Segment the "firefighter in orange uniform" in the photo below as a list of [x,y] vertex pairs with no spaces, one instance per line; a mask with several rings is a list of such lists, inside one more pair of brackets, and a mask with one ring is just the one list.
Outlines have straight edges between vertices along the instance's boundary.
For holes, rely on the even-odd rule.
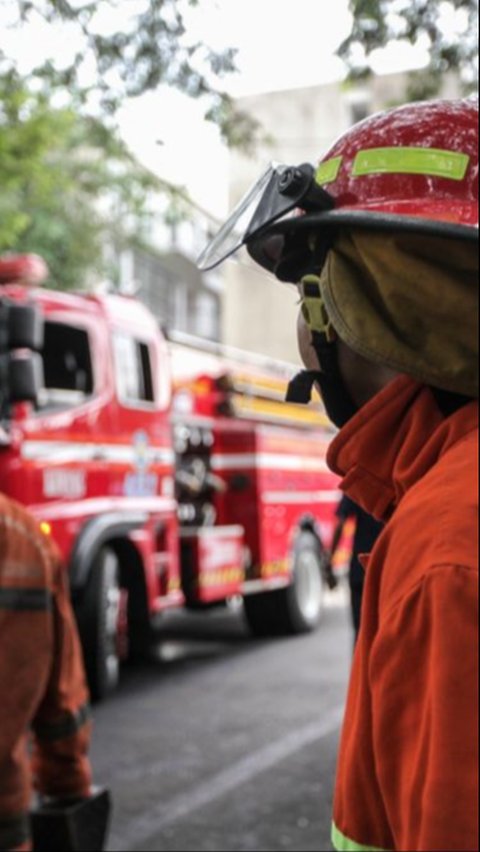
[[[328,465],[343,477],[342,488],[359,506],[386,524],[369,557],[363,559],[366,572],[360,633],[354,658],[337,771],[332,842],[336,850],[477,850],[478,838],[478,100],[420,102],[373,116],[344,134],[318,166],[274,167],[262,180],[200,259],[204,268],[215,265],[243,242],[254,259],[281,279],[298,284],[302,300],[298,340],[307,369],[291,383],[290,398],[306,403],[314,383],[319,386],[329,415],[340,430],[329,448]],[[240,241],[233,233],[242,211],[250,226]]]
[[[67,590],[65,573],[51,540],[39,530],[37,522],[21,507],[0,494],[0,850],[29,850],[31,846],[28,815],[33,787],[40,795],[58,800],[81,799],[90,795],[91,774],[87,752],[90,736],[88,694],[84,675],[82,657]],[[32,730],[32,753],[28,754],[29,730]]]

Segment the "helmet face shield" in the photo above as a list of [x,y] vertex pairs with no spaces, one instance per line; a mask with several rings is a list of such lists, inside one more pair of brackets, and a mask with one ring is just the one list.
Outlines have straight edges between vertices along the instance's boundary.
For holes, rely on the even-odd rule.
[[202,252],[197,261],[197,265],[200,270],[208,270],[214,268],[234,253],[243,245],[248,227],[258,206],[266,187],[271,181],[275,174],[275,167],[273,163],[252,186],[234,209],[230,216],[215,236],[208,244]]
[[290,167],[285,165],[271,164],[261,177],[244,196],[224,225],[198,258],[197,265],[202,270],[212,269],[237,251],[242,245],[247,244],[261,232],[303,207],[303,209],[327,210],[333,207],[333,200],[315,183],[313,166],[306,164],[296,167]]

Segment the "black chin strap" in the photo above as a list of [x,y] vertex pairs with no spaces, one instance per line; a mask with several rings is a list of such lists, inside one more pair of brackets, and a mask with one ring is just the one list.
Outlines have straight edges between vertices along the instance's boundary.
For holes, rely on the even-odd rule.
[[311,401],[312,390],[314,383],[318,385],[327,414],[332,422],[341,429],[357,412],[358,408],[349,394],[338,366],[337,351],[335,341],[328,341],[326,335],[313,331],[312,336],[312,344],[322,370],[303,370],[293,378],[288,387],[286,401],[307,404]]
[[290,382],[287,389],[286,401],[293,403],[306,404],[310,403],[314,384],[319,382],[321,375],[321,371],[309,370],[301,370]]

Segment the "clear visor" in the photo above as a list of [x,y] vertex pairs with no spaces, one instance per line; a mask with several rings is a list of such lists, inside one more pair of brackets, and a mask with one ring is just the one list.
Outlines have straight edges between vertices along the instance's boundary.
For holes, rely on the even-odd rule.
[[272,163],[260,178],[250,189],[234,209],[230,216],[214,238],[210,241],[197,260],[198,269],[205,271],[214,268],[238,250],[244,243],[249,232],[249,228],[267,188],[273,181],[277,182],[278,177],[282,175],[288,167],[280,164]]

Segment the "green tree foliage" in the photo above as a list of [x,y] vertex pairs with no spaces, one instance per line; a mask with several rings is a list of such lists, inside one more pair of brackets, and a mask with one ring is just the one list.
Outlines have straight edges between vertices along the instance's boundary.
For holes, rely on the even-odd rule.
[[0,251],[37,252],[45,258],[51,270],[51,285],[67,289],[84,285],[88,273],[102,274],[102,248],[106,238],[121,244],[129,240],[133,230],[137,233],[143,217],[146,216],[145,195],[151,180],[132,160],[126,148],[113,131],[94,118],[80,116],[74,104],[60,108],[51,107],[52,93],[47,87],[35,92],[12,70],[0,77],[0,169],[2,190],[0,196]]
[[195,98],[204,98],[206,105],[206,118],[216,123],[227,142],[247,149],[254,143],[258,128],[256,122],[236,109],[232,100],[222,89],[222,78],[235,70],[235,51],[231,49],[216,51],[189,37],[187,18],[195,7],[202,7],[202,0],[3,0],[3,6],[14,13],[12,25],[21,28],[41,21],[55,26],[62,25],[74,47],[70,61],[60,67],[55,56],[48,57],[44,63],[33,70],[33,76],[46,77],[58,87],[82,93],[84,106],[97,102],[103,113],[114,114],[125,100],[155,89],[161,84],[169,85]]
[[[0,250],[35,251],[45,256],[51,271],[51,284],[67,289],[81,285],[91,276],[105,273],[102,260],[106,241],[120,248],[133,239],[142,239],[142,223],[147,216],[147,189],[159,189],[158,181],[135,164],[116,132],[115,115],[126,100],[154,90],[162,83],[205,102],[205,117],[215,123],[228,143],[246,149],[254,145],[258,128],[255,121],[235,109],[232,99],[222,91],[222,77],[234,70],[234,50],[216,51],[189,37],[187,17],[210,0],[0,0],[0,23],[6,36],[0,45]],[[38,33],[33,55],[40,56],[19,74],[15,54],[15,35],[30,40]],[[170,210],[178,211],[181,192],[165,185],[162,192],[171,198]],[[55,35],[53,47],[44,47],[43,35]],[[71,44],[70,55],[63,47]]]
[[429,67],[426,71],[412,77],[409,94],[411,100],[437,94],[443,74],[453,70],[459,73],[467,89],[472,90],[478,85],[478,0],[350,0],[350,6],[354,19],[351,33],[339,48],[339,54],[347,63],[351,76],[355,79],[369,74],[371,54],[376,50],[383,48],[393,41],[403,40],[413,45],[420,43],[428,48],[430,59]]

